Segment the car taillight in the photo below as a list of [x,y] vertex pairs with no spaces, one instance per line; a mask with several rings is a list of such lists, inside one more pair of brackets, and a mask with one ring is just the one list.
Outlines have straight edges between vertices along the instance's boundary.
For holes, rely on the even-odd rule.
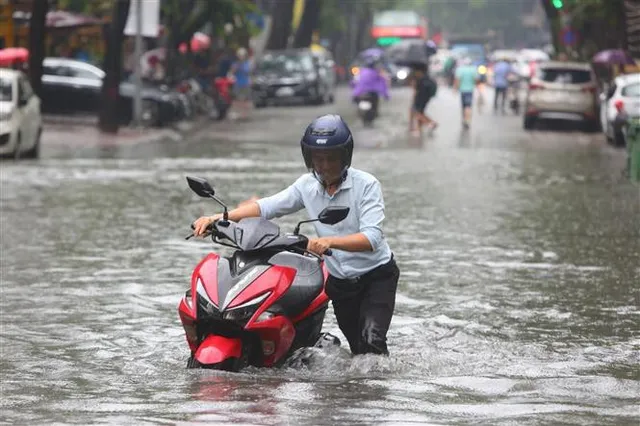
[[543,89],[544,87],[542,84],[532,83],[529,86],[529,90],[536,90]]
[[596,87],[594,86],[590,86],[592,87],[583,87],[582,90],[584,92],[586,92],[594,94],[596,93]]

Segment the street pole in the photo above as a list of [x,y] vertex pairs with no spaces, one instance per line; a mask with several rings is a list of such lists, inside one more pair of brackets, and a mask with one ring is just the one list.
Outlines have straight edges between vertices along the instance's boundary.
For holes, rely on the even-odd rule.
[[135,2],[136,10],[136,30],[134,55],[135,59],[134,66],[134,79],[135,87],[133,107],[133,122],[136,127],[141,127],[142,103],[142,98],[141,94],[142,88],[142,80],[140,59],[142,55],[142,0],[132,0]]

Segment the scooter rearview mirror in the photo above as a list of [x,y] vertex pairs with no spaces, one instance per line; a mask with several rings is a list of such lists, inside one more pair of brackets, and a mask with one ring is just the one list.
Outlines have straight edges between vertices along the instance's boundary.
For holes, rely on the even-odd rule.
[[348,216],[350,209],[349,207],[339,206],[330,206],[326,208],[319,214],[318,219],[321,223],[326,224],[333,225],[338,223],[345,219]]
[[206,179],[195,177],[187,176],[187,181],[189,186],[191,190],[201,197],[207,198],[211,198],[215,195],[215,191],[211,186]]

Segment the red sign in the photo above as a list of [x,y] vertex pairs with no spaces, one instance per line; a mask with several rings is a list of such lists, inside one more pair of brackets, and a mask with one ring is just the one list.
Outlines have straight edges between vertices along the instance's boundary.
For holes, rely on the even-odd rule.
[[371,35],[373,38],[390,37],[414,37],[421,38],[426,36],[424,29],[419,27],[394,27],[391,26],[387,27],[373,27],[371,30]]

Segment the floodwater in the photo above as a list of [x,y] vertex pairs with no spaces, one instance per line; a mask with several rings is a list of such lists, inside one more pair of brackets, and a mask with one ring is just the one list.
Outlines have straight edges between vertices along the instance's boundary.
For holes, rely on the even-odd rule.
[[[282,107],[260,111],[254,122],[219,126],[245,126],[232,137],[200,136],[191,140],[95,152],[52,153],[39,161],[2,162],[0,175],[1,235],[0,423],[7,424],[259,424],[376,424],[637,425],[640,421],[640,190],[621,175],[620,156],[585,134],[541,131],[532,135],[522,134],[518,117],[480,116],[470,135],[457,135],[457,118],[447,124],[444,112],[438,134],[417,145],[403,137],[405,124],[394,124],[406,109],[402,104],[384,114],[375,130],[353,125],[356,143],[355,166],[374,173],[383,184],[386,206],[385,233],[401,269],[396,311],[389,334],[390,357],[364,356],[351,358],[344,347],[320,353],[308,368],[250,369],[238,374],[185,370],[188,351],[176,309],[195,265],[212,247],[209,241],[185,241],[191,221],[203,213],[217,212],[217,206],[190,193],[184,176],[206,176],[228,204],[280,190],[304,171],[297,144],[273,124],[279,114],[303,123],[311,113]],[[302,213],[277,220],[283,230],[291,231]],[[324,328],[341,336],[330,310]],[[437,102],[447,106],[456,102],[442,90]],[[500,128],[498,136],[488,130]]]

